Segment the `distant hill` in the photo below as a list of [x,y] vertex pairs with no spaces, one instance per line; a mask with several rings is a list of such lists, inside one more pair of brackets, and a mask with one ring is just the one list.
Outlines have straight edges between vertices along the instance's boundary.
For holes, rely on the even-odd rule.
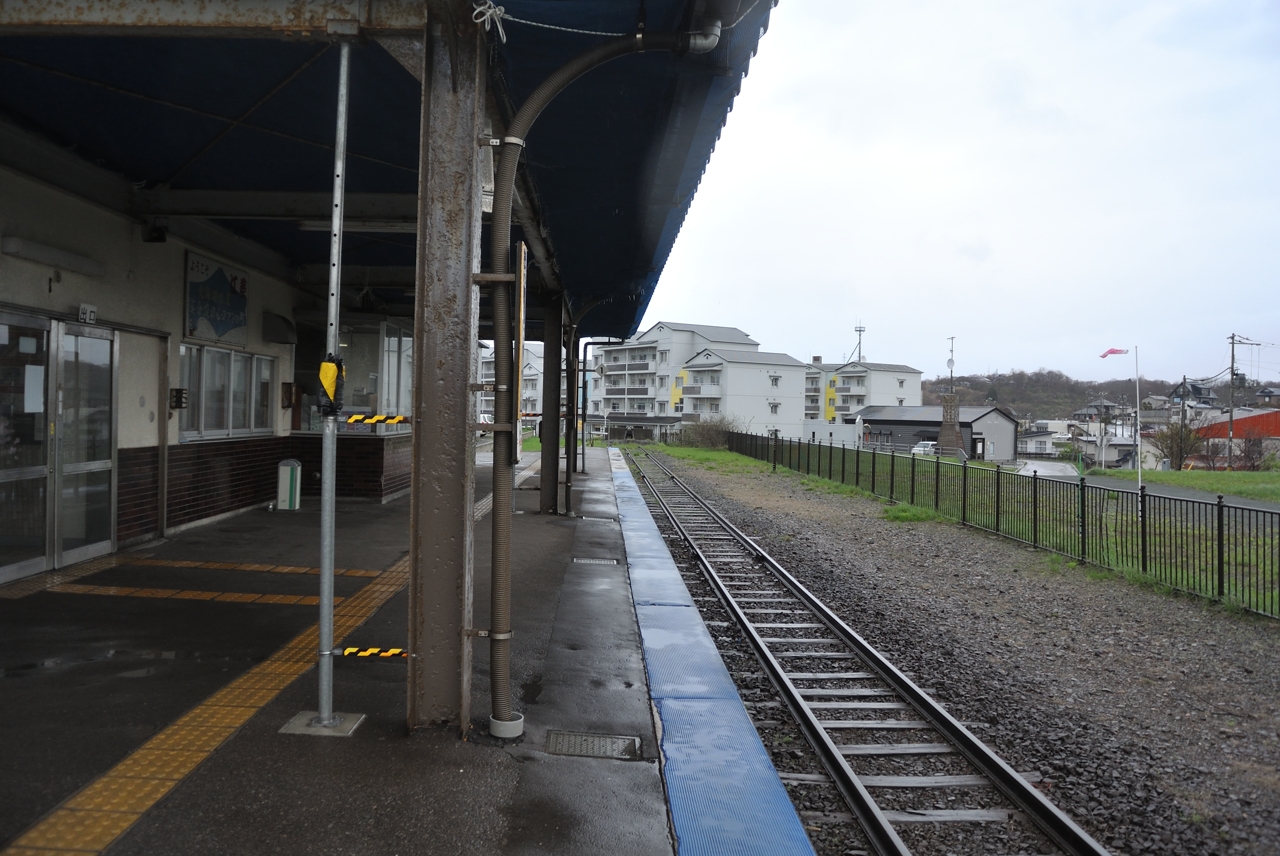
[[[1058,371],[1040,369],[1033,372],[1017,371],[986,376],[976,375],[957,376],[954,381],[961,405],[979,405],[989,402],[1006,407],[1022,418],[1047,419],[1063,419],[1093,400],[1101,397],[1126,406],[1133,405],[1134,388],[1132,379],[1118,379],[1101,382],[1076,380]],[[948,391],[949,379],[945,376],[922,382],[923,404],[940,404],[940,395]],[[1141,393],[1143,397],[1152,394],[1165,395],[1181,381],[1142,378]],[[1225,400],[1227,386],[1217,391]],[[1246,396],[1238,396],[1238,402],[1243,403]]]

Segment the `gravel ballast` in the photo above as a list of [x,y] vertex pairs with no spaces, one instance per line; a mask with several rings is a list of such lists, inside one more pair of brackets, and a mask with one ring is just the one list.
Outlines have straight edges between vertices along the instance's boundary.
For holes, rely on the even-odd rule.
[[959,720],[987,723],[980,736],[1016,769],[1043,774],[1048,797],[1115,853],[1212,854],[1280,853],[1280,621],[1225,610],[1197,599],[1162,593],[993,535],[946,522],[900,523],[884,519],[885,504],[866,497],[832,493],[819,482],[745,461],[731,466],[694,465],[665,458],[669,465],[842,616],[849,625],[944,703]]

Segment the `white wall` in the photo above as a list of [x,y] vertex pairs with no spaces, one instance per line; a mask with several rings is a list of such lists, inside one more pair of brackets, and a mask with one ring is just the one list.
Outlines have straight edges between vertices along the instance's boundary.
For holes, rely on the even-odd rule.
[[[0,253],[0,300],[40,312],[75,313],[82,302],[96,305],[99,325],[110,328],[113,322],[168,332],[170,339],[168,386],[177,386],[179,364],[178,347],[184,337],[186,254],[188,250],[248,271],[248,351],[276,358],[272,408],[277,434],[288,434],[289,414],[279,407],[279,381],[293,378],[292,346],[261,342],[262,313],[265,309],[292,318],[294,305],[316,305],[313,297],[280,280],[172,237],[164,243],[142,243],[137,223],[11,171],[0,169],[0,236],[22,238],[93,259],[105,266],[105,275],[95,278]],[[154,445],[156,434],[149,415],[154,410],[158,422],[168,403],[159,401],[158,356],[133,335],[121,342],[119,435],[122,447]],[[178,443],[176,419],[170,422],[169,443]],[[137,404],[145,395],[146,405]]]

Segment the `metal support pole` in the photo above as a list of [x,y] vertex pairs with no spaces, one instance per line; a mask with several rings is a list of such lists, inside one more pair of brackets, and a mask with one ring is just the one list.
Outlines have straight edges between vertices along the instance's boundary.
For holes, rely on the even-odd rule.
[[543,386],[541,431],[540,514],[557,514],[560,472],[559,455],[561,420],[561,383],[563,370],[562,357],[562,323],[563,309],[562,298],[558,295],[551,298],[545,309],[543,344]]
[[940,510],[941,463],[941,457],[938,453],[935,457],[934,504],[935,510]]
[[[342,719],[334,715],[332,699],[333,687],[334,609],[334,548],[336,507],[336,452],[337,414],[331,413],[322,419],[321,514],[319,589],[319,695],[318,714],[312,725],[328,728],[337,726]],[[326,353],[337,356],[339,352],[339,327],[343,217],[349,89],[350,42],[341,42],[334,161],[333,200],[331,231],[329,291],[327,305]]]
[[[1031,492],[1032,538],[1032,544],[1033,548],[1038,547],[1038,486],[1039,482],[1037,471],[1033,470],[1031,478]],[[1144,552],[1145,550],[1145,537],[1144,539]]]
[[891,502],[894,500],[896,477],[896,453],[891,449],[889,454],[890,458],[890,479],[888,497]]
[[967,493],[968,475],[967,458],[962,461],[962,486],[961,509],[961,524],[967,524]]
[[587,360],[587,350],[590,343],[584,340],[581,347],[580,371],[581,385],[580,408],[582,428],[580,445],[581,449],[581,459],[580,472],[585,473],[586,452],[588,435],[587,420],[588,403]]
[[572,499],[573,475],[576,470],[576,446],[578,433],[577,424],[577,394],[578,370],[576,325],[569,327],[567,344],[566,409],[566,467],[564,501],[565,515],[573,515]]
[[414,306],[412,471],[409,542],[407,724],[410,729],[451,722],[465,738],[471,727],[474,574],[475,396],[470,386],[476,366],[479,296],[474,277],[478,272],[482,208],[478,141],[483,127],[486,50],[480,29],[468,26],[463,36],[438,19],[424,32]]

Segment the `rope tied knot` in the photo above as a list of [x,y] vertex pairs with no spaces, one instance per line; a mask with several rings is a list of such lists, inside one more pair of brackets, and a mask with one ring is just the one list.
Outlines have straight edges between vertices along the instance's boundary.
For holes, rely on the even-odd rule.
[[502,22],[502,18],[506,15],[504,7],[495,5],[491,0],[473,0],[473,21],[478,24],[482,24],[487,32],[494,26],[502,43],[506,43],[506,37]]

